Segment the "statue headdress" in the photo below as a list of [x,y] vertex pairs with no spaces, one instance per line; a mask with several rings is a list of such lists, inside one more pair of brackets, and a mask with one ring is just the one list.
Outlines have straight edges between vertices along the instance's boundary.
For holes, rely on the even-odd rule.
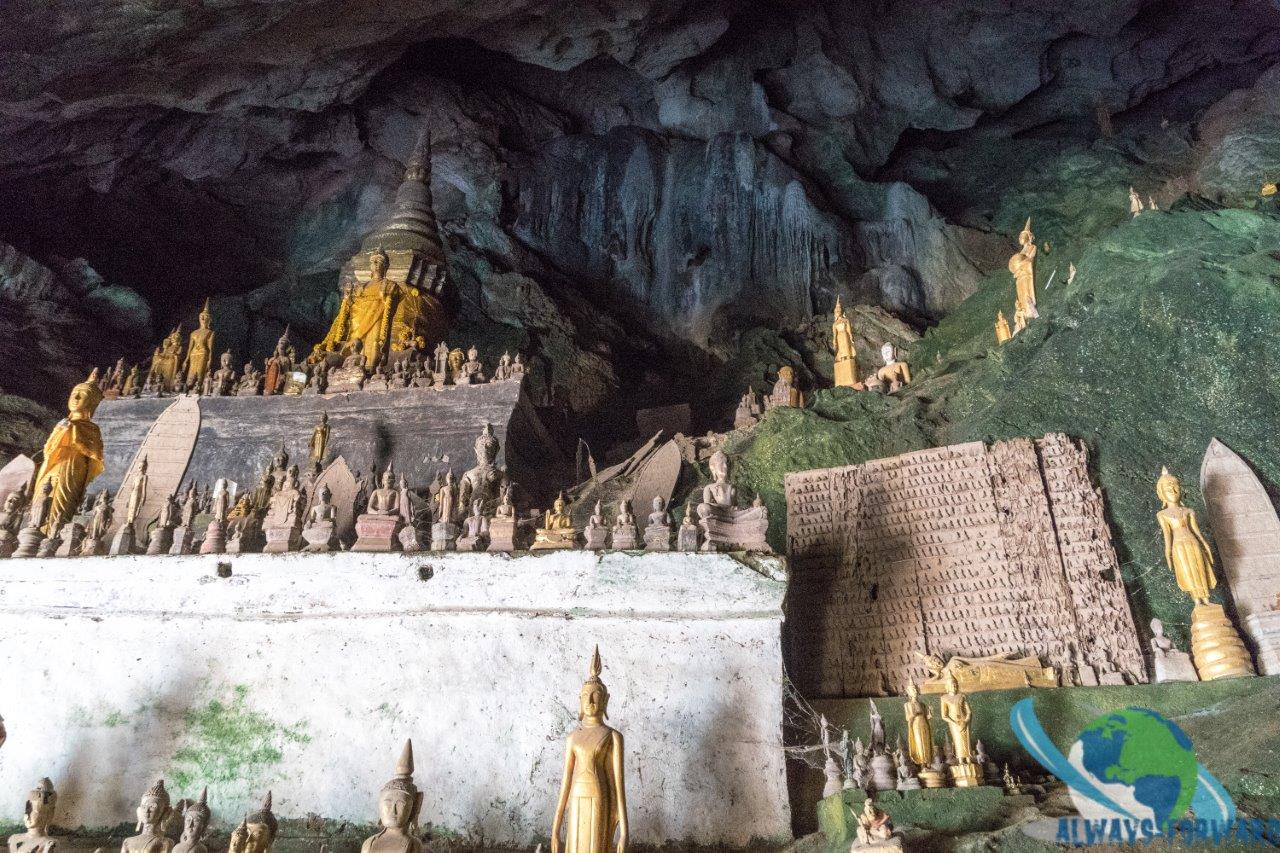
[[203,319],[206,318],[211,319],[210,302],[209,297],[206,297],[203,307],[198,316]]
[[475,447],[476,455],[491,458],[495,458],[499,450],[499,443],[493,432],[492,424],[486,423],[480,436],[476,438]]
[[187,803],[183,811],[184,819],[187,813],[192,813],[201,815],[206,825],[209,821],[211,817],[211,811],[207,804],[207,787],[205,787],[197,801]]
[[85,381],[76,385],[73,391],[82,391],[89,402],[88,406],[91,413],[103,399],[103,392],[99,380],[99,371],[97,367],[94,367]]
[[29,814],[33,807],[37,804],[49,806],[55,805],[57,800],[57,794],[51,781],[48,777],[43,777],[34,787],[29,794],[27,804],[27,813]]
[[276,834],[278,829],[278,822],[272,811],[272,793],[268,790],[260,809],[248,815],[246,819],[246,823],[250,823],[259,824],[267,826],[271,833],[273,838]]
[[1169,472],[1166,466],[1162,466],[1161,474],[1157,481],[1155,488],[1157,494],[1163,498],[1163,492],[1166,487],[1170,485],[1180,485],[1180,480]]
[[397,764],[395,776],[383,786],[382,792],[394,791],[406,793],[411,800],[408,818],[409,829],[410,835],[416,835],[416,827],[424,796],[417,788],[412,779],[414,768],[412,740],[407,738]]
[[[589,688],[598,686],[604,694],[604,708],[601,715],[607,719],[607,702],[609,694],[607,687],[601,679],[602,663],[598,646],[596,644],[589,665],[589,678],[583,683],[582,692]],[[579,719],[584,717],[580,710]]]

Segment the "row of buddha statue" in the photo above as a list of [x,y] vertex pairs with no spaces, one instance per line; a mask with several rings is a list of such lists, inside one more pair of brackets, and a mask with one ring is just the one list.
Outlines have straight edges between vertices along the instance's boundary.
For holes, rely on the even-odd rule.
[[860,738],[850,745],[847,729],[838,745],[832,744],[826,718],[821,719],[822,748],[826,781],[824,796],[855,789],[869,792],[949,787],[970,787],[1001,784],[1002,776],[987,754],[981,741],[972,739],[973,712],[968,699],[953,676],[949,675],[945,691],[939,698],[939,714],[946,726],[947,735],[941,743],[935,742],[932,723],[933,712],[914,683],[909,683],[904,707],[905,743],[900,735],[893,750],[888,747],[883,720],[873,701],[870,707],[870,742],[866,746]]
[[[579,693],[579,725],[568,735],[558,797],[551,825],[552,853],[599,853],[609,850],[625,853],[629,836],[622,733],[606,724],[609,694],[601,678],[602,666],[598,646],[591,657],[588,676]],[[156,782],[142,794],[136,812],[136,834],[122,840],[121,853],[211,853],[207,838],[212,818],[207,786],[196,799],[173,801],[163,779]],[[422,853],[424,847],[418,825],[425,796],[412,779],[415,770],[412,740],[405,742],[393,776],[381,789],[377,804],[377,831],[363,842],[360,853]],[[59,838],[51,833],[59,796],[50,779],[43,778],[28,795],[24,808],[24,831],[8,837],[8,853],[53,853]],[[273,811],[272,794],[269,790],[259,808],[244,816],[230,834],[227,853],[269,853],[279,834],[279,821]],[[181,834],[176,843],[167,830],[174,817],[181,819]]]
[[238,374],[234,367],[230,350],[221,354],[217,369],[208,369],[206,354],[188,370],[169,371],[169,357],[157,368],[155,358],[144,376],[137,365],[127,369],[123,359],[106,371],[102,382],[104,399],[151,397],[189,393],[207,397],[335,394],[363,390],[388,390],[411,387],[432,388],[521,379],[527,370],[521,354],[504,353],[491,371],[487,371],[474,344],[465,352],[441,342],[429,353],[424,338],[417,338],[368,367],[360,340],[345,349],[347,354],[323,354],[314,360],[300,360],[286,330],[260,368],[250,360]]

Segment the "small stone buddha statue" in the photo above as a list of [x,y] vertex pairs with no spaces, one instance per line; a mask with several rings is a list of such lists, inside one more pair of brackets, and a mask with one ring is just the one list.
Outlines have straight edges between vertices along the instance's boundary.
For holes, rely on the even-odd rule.
[[226,396],[230,395],[235,384],[235,371],[232,365],[232,353],[228,350],[223,352],[219,358],[219,367],[213,374],[213,387],[212,392],[214,396]]
[[[607,853],[613,851],[625,853],[628,844],[629,828],[626,803],[623,735],[603,722],[607,719],[608,691],[600,677],[602,667],[598,647],[591,658],[588,680],[584,683],[579,696],[579,726],[567,739],[563,774],[551,831],[551,853]],[[567,826],[565,837],[561,841],[561,831]]]
[[336,509],[331,502],[332,493],[328,485],[322,483],[317,493],[316,503],[308,513],[306,524],[302,532],[302,539],[307,543],[302,550],[309,553],[326,553],[337,549],[336,528]]
[[899,390],[902,386],[911,382],[911,376],[909,366],[904,362],[896,361],[896,351],[892,343],[886,342],[881,348],[881,355],[885,365],[877,371],[877,377],[886,388],[888,393],[893,393]]
[[407,739],[396,768],[396,775],[382,787],[378,802],[378,832],[363,842],[361,853],[421,853],[423,845],[417,835],[417,822],[424,796],[417,788],[412,779],[414,768],[412,744]]
[[45,853],[52,850],[56,845],[56,840],[48,833],[55,815],[57,802],[57,794],[49,778],[42,778],[29,794],[25,804],[23,820],[26,832],[10,836],[8,840],[8,853]]
[[749,508],[737,508],[736,503],[736,489],[729,481],[729,466],[727,454],[718,449],[707,462],[714,481],[703,488],[702,500],[697,510],[703,537],[702,551],[733,550],[770,551],[766,538],[768,526],[767,509],[758,501]]
[[767,410],[777,407],[802,407],[804,403],[803,395],[799,389],[795,387],[795,377],[794,368],[788,365],[784,365],[778,369],[778,377],[771,392],[765,402]]
[[[885,843],[894,837],[893,824],[888,814],[876,806],[873,798],[866,797],[862,811],[857,816],[856,839],[851,849],[856,850],[865,847],[871,847],[890,846]],[[894,846],[900,847],[900,843]]]
[[162,779],[158,781],[144,793],[137,809],[137,829],[140,834],[123,840],[120,853],[169,853],[175,843],[165,835],[164,827],[171,814],[170,798]]
[[211,817],[211,812],[207,803],[207,787],[202,790],[199,800],[194,802],[186,801],[182,809],[183,828],[180,840],[173,848],[173,853],[208,853],[208,846],[203,842]]
[[543,526],[536,531],[532,550],[544,550],[567,549],[576,547],[577,532],[573,526],[572,519],[567,510],[567,502],[562,492],[556,499],[551,510],[545,513]]
[[677,549],[682,552],[696,552],[699,544],[699,528],[696,522],[696,508],[692,498],[686,505],[681,524],[677,532]]
[[474,446],[476,465],[463,474],[459,490],[459,500],[463,506],[467,506],[476,498],[482,499],[485,512],[490,512],[497,503],[500,493],[508,481],[506,472],[495,464],[501,448],[490,423],[486,423]]
[[477,349],[473,344],[467,351],[467,358],[461,367],[459,374],[461,378],[456,384],[479,384],[485,381],[483,365],[479,359]]
[[478,498],[472,501],[471,513],[463,522],[462,536],[457,540],[457,549],[461,551],[476,551],[483,550],[483,541],[488,535],[488,520],[484,515],[483,502]]
[[998,311],[996,321],[994,327],[996,340],[999,345],[1008,342],[1013,336],[1010,326],[1002,311]]
[[604,525],[602,503],[598,500],[594,506],[592,514],[583,531],[585,550],[603,550],[606,546],[608,534],[608,528]]
[[662,496],[654,496],[652,504],[652,511],[648,517],[648,523],[644,532],[645,551],[671,551],[671,521]]
[[48,537],[55,533],[54,525],[75,514],[84,498],[86,485],[103,472],[103,445],[99,428],[91,419],[103,397],[98,381],[98,370],[94,368],[87,380],[74,386],[68,399],[68,415],[54,426],[43,446],[43,459],[34,481],[38,491],[47,483],[53,483],[47,522],[42,530]]
[[629,500],[625,499],[620,502],[618,511],[612,531],[612,548],[616,550],[630,550],[638,547],[639,534]]
[[494,372],[494,381],[505,381],[511,378],[511,357],[509,352],[504,351]]
[[372,491],[367,502],[366,512],[358,517],[356,523],[357,540],[352,548],[353,551],[371,551],[376,552],[396,550],[399,546],[398,535],[403,524],[400,503],[400,494],[395,485],[395,474],[390,463],[380,479],[380,486]]
[[268,792],[260,809],[247,816],[239,827],[232,833],[227,853],[267,853],[274,842],[278,829],[278,822],[272,811],[272,794]]
[[503,487],[499,503],[488,525],[489,540],[488,551],[493,552],[509,552],[515,550],[517,523],[515,507],[512,500],[510,482]]
[[20,490],[7,495],[0,513],[0,558],[6,558],[12,555],[17,546],[17,534],[22,525],[25,494]]
[[35,491],[28,508],[26,522],[20,529],[17,535],[17,547],[13,554],[14,558],[36,557],[46,538],[43,531],[50,526],[50,509],[54,482],[48,480]]

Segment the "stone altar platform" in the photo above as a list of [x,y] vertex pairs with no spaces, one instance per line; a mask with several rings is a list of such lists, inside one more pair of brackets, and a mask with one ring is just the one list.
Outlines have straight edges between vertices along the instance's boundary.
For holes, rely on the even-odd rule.
[[[117,491],[152,426],[178,399],[195,399],[199,408],[199,427],[182,482],[196,481],[204,488],[222,476],[249,488],[283,443],[294,461],[305,466],[311,433],[324,412],[330,417],[329,459],[342,455],[353,469],[364,473],[392,462],[413,486],[425,485],[440,471],[451,467],[458,476],[474,464],[474,442],[486,423],[491,423],[504,451],[498,460],[517,482],[537,482],[536,472],[560,455],[523,391],[523,382],[508,381],[434,389],[410,388],[325,395],[179,398],[174,396],[103,401],[95,416],[103,437],[105,471],[90,488]],[[159,458],[149,458],[153,482]]]
[[140,793],[162,776],[175,797],[196,796],[207,783],[216,828],[223,832],[272,789],[277,816],[373,823],[377,797],[407,736],[414,740],[418,786],[425,791],[422,824],[491,844],[532,845],[547,838],[560,778],[564,736],[576,725],[577,699],[592,648],[600,644],[611,722],[624,733],[632,842],[743,846],[754,840],[784,841],[791,831],[782,742],[781,626],[786,567],[778,557],[746,563],[728,554],[596,554],[577,551],[522,556],[365,554],[132,557],[3,561],[0,615],[0,671],[14,688],[2,709],[8,730],[0,775],[0,823],[20,822],[23,791],[47,774],[59,789],[59,824],[93,832],[131,820]]

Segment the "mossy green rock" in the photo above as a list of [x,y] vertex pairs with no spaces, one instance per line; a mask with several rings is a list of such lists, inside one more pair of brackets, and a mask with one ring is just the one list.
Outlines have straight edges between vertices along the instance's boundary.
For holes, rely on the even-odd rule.
[[[1165,565],[1154,514],[1160,507],[1152,488],[1163,464],[1183,478],[1186,503],[1201,510],[1197,473],[1207,444],[1215,436],[1255,465],[1264,482],[1280,483],[1280,448],[1273,439],[1280,403],[1274,381],[1280,361],[1272,336],[1280,324],[1280,217],[1261,211],[1187,209],[1128,217],[1113,169],[1077,153],[1058,160],[1060,184],[1078,179],[1083,184],[1055,194],[1053,184],[1010,194],[1032,209],[999,212],[997,222],[1019,223],[1027,212],[1046,225],[1036,238],[1053,240],[1053,252],[1039,256],[1039,318],[1007,345],[996,345],[992,327],[998,309],[1011,316],[1014,284],[1005,270],[990,276],[977,293],[912,348],[915,383],[893,397],[837,389],[816,392],[809,410],[773,410],[752,430],[734,435],[728,447],[739,458],[734,480],[762,495],[772,514],[771,542],[781,550],[785,536],[785,472],[850,464],[927,447],[1063,432],[1085,440],[1104,491],[1136,623],[1161,617],[1175,641],[1186,648],[1190,606]],[[1094,190],[1095,206],[1081,223],[1081,192]],[[1072,262],[1078,274],[1067,282]]]

